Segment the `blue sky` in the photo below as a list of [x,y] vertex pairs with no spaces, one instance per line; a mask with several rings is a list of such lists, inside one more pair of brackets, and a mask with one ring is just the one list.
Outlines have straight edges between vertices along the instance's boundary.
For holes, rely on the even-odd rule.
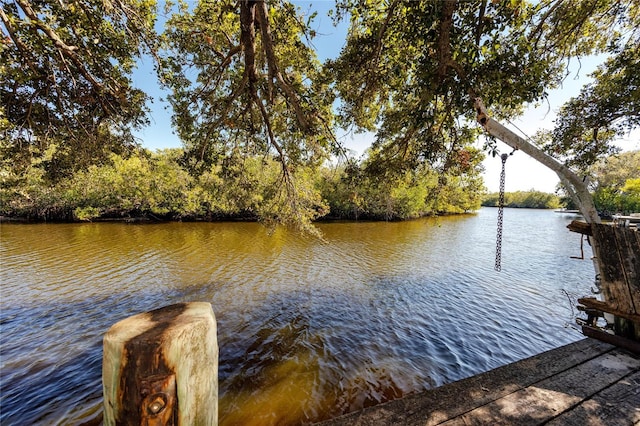
[[[577,95],[583,85],[590,81],[588,74],[593,71],[603,58],[597,57],[574,62],[561,88],[550,91],[548,101],[541,104],[530,106],[519,120],[503,124],[525,137],[533,135],[538,129],[553,129],[553,121],[560,106],[572,97]],[[160,90],[153,68],[153,63],[150,59],[142,61],[134,76],[134,85],[145,91],[153,97],[151,105],[150,126],[135,133],[144,146],[152,150],[182,146],[171,126],[171,114],[167,103],[161,100],[167,93]],[[318,33],[312,42],[321,61],[336,57],[344,45],[348,23],[344,21],[336,28],[327,12],[334,7],[334,0],[322,0],[318,1],[293,1],[305,15],[315,10],[319,13],[312,24]],[[513,191],[534,189],[546,192],[553,192],[558,182],[557,175],[523,153],[517,152],[509,158],[506,167],[506,191]],[[501,163],[500,159],[489,157],[483,162],[485,184],[490,191],[497,191],[498,187]],[[343,143],[358,154],[362,154],[373,140],[373,134],[342,135]],[[629,149],[640,149],[637,136],[640,132],[636,132],[631,136],[635,142],[624,144]],[[499,147],[502,152],[512,152],[506,145],[499,143]]]

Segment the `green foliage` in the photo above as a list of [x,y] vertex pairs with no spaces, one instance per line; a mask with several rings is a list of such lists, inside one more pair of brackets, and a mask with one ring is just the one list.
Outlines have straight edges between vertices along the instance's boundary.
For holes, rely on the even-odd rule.
[[107,160],[111,152],[124,153],[135,145],[131,130],[146,123],[146,94],[132,86],[130,75],[145,46],[152,47],[154,42],[155,0],[125,0],[117,2],[73,2],[16,0],[12,2],[3,2],[0,17],[4,28],[0,49],[0,98],[2,107],[0,118],[0,139],[2,143],[2,157],[12,159],[16,168],[28,169],[32,161],[53,144],[58,145],[55,155],[44,168],[48,179],[54,181],[68,176],[73,172],[91,164],[98,164]]
[[627,180],[637,178],[640,170],[640,150],[621,152],[616,155],[606,157],[600,160],[589,169],[589,173],[595,190],[600,188],[611,187],[619,189],[624,185]]
[[422,166],[416,170],[410,169],[397,173],[388,173],[382,176],[373,172],[368,161],[360,166],[352,162],[343,167],[332,169],[324,169],[320,185],[320,190],[330,209],[329,217],[344,219],[372,219],[393,220],[413,218],[428,215],[463,213],[477,210],[480,206],[480,195],[484,189],[478,166],[482,157],[478,157],[476,165],[470,167],[463,173],[451,171],[443,176],[430,166]]
[[569,165],[574,165],[583,170],[594,164],[601,158],[619,151],[611,142],[617,137],[624,136],[627,132],[640,124],[640,51],[640,43],[636,40],[630,39],[626,46],[619,53],[617,52],[593,73],[594,83],[585,86],[577,97],[573,98],[563,106],[557,119],[552,136],[544,146],[547,151],[566,158]]
[[[260,182],[262,189],[263,196],[256,210],[258,217],[271,223],[280,223],[314,235],[318,232],[312,225],[312,221],[328,213],[328,207],[324,202],[317,187],[314,169],[309,168],[299,168],[296,172],[294,179],[284,183],[280,174],[272,173]],[[275,168],[273,163],[271,170]],[[291,196],[292,192],[296,196]]]
[[25,166],[16,168],[10,158],[3,157],[0,168],[0,215],[21,217],[39,220],[66,219],[70,218],[71,214],[69,207],[56,185],[52,184],[47,177],[45,169],[53,157],[57,149],[56,145],[52,145],[44,152],[33,151],[30,162]]
[[473,211],[479,209],[485,189],[482,179],[476,175],[467,174],[459,176],[452,175],[446,178],[447,184],[439,189],[441,190],[436,194],[436,203],[434,206],[434,211],[445,214],[450,213],[460,213]]
[[[558,209],[561,205],[560,198],[556,195],[533,190],[528,191],[508,192],[504,194],[504,206],[511,208],[523,208],[546,209]],[[495,207],[499,206],[499,193],[492,193],[485,195],[482,201],[482,206]]]
[[11,174],[11,168],[2,169],[2,185],[0,189],[1,215],[24,217],[43,220],[93,220],[105,218],[140,217],[176,220],[242,218],[262,221],[268,224],[278,223],[312,233],[317,233],[312,224],[314,220],[322,218],[398,220],[433,214],[461,213],[479,209],[479,195],[482,190],[479,162],[462,174],[449,173],[444,178],[430,167],[380,177],[367,171],[366,164],[349,163],[348,167],[328,168],[298,167],[286,181],[282,176],[282,164],[274,158],[234,156],[221,159],[196,175],[191,174],[183,164],[184,152],[179,148],[152,153],[142,151],[139,155],[124,157],[113,154],[107,164],[93,166],[55,184],[47,184],[42,166],[49,156],[43,156],[20,175]]
[[622,211],[626,213],[636,213],[640,212],[640,178],[627,180],[621,190],[623,198],[621,204]]
[[606,213],[622,213],[626,214],[640,212],[640,194],[638,190],[638,172],[640,168],[640,151],[629,151],[603,159],[590,168],[594,189],[594,200],[599,211]]
[[81,220],[111,214],[130,214],[159,216],[180,215],[186,213],[184,196],[188,193],[191,179],[187,172],[180,168],[170,152],[154,155],[149,158],[145,156],[137,156],[126,158],[112,155],[110,163],[100,166],[91,166],[85,171],[78,172],[71,181],[65,195],[77,206],[75,212]]

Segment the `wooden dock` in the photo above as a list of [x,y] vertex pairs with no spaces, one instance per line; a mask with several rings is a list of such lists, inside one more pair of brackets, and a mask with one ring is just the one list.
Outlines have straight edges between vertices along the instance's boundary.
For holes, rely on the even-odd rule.
[[320,423],[324,426],[355,425],[513,425],[640,425],[640,356],[595,339],[585,339],[469,378],[352,413]]

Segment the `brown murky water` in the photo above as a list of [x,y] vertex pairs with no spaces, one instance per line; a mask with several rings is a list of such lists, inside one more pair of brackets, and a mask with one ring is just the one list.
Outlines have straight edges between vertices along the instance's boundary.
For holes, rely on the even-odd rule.
[[211,302],[217,317],[220,352],[220,425],[305,424],[466,377],[581,338],[580,334],[570,327],[572,308],[564,291],[576,296],[588,294],[594,278],[591,262],[569,259],[579,253],[580,238],[564,228],[571,219],[549,211],[505,210],[502,273],[494,272],[496,210],[486,208],[474,215],[393,223],[321,223],[324,241],[278,229],[272,232],[254,223],[174,223],[134,226],[123,223],[0,225],[0,286],[0,422],[4,425],[44,424],[77,425],[101,416],[101,338],[112,324],[130,315],[183,301]]

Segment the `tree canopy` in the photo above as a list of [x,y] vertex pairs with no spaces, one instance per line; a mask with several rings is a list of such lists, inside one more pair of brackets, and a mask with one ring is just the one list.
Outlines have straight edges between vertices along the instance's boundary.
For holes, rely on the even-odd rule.
[[47,163],[47,171],[53,178],[109,157],[109,152],[121,152],[128,147],[135,145],[131,130],[147,123],[146,110],[147,94],[132,86],[131,73],[142,53],[154,49],[155,2],[146,0],[92,1],[75,1],[71,2],[14,0],[3,2],[0,11],[3,33],[0,55],[0,105],[3,158],[10,157],[16,166],[28,164],[33,154],[40,154],[54,145],[58,148]]
[[622,47],[613,49],[613,55],[593,73],[594,82],[582,88],[580,94],[572,99],[563,106],[556,121],[556,125],[545,146],[546,151],[552,154],[559,154],[566,158],[568,164],[584,169],[606,156],[613,154],[618,150],[610,142],[617,137],[623,137],[626,133],[640,125],[640,39],[631,38]]
[[[336,76],[336,87],[343,102],[340,112],[343,121],[368,129],[377,129],[376,146],[385,152],[385,157],[395,159],[402,164],[429,161],[455,153],[460,142],[477,136],[477,132],[471,123],[474,99],[479,95],[497,118],[510,118],[520,114],[525,104],[544,99],[548,90],[557,86],[565,76],[567,61],[580,56],[607,51],[615,56],[611,63],[621,70],[633,62],[628,56],[637,46],[638,2],[588,1],[460,1],[451,0],[434,2],[345,0],[338,2],[338,9],[351,23],[348,43],[338,59],[327,64]],[[638,75],[629,67],[629,73],[610,83],[603,91],[632,92],[637,96],[637,85],[624,86]],[[636,112],[625,110],[621,98],[616,113],[620,116]],[[563,153],[570,153],[568,145]],[[632,126],[636,121],[625,121]]]
[[174,110],[174,124],[187,147],[197,153],[201,160],[227,154],[233,149],[260,154],[273,150],[284,164],[312,162],[326,158],[333,143],[331,103],[333,99],[327,96],[320,65],[313,50],[303,40],[311,34],[308,24],[298,13],[294,5],[285,1],[262,2],[224,0],[220,1],[201,1],[192,8],[186,3],[168,20],[163,38],[166,48],[161,60],[161,80],[172,92],[170,100]]
[[[42,1],[16,0],[4,2],[0,11],[3,31],[0,72],[2,173],[5,182],[25,182],[35,166],[47,183],[110,162],[113,154],[127,156],[136,145],[131,130],[145,124],[148,94],[132,86],[131,73],[141,55],[150,54],[155,58],[160,83],[169,89],[174,126],[186,148],[180,161],[194,177],[216,168],[239,183],[261,157],[266,168],[273,159],[279,163],[281,176],[270,199],[282,209],[265,209],[277,221],[307,221],[316,217],[324,204],[296,173],[308,173],[343,151],[334,135],[339,128],[376,131],[376,140],[365,162],[348,164],[345,179],[365,179],[378,186],[435,171],[440,190],[456,179],[476,173],[479,153],[474,145],[482,130],[474,121],[474,104],[479,96],[497,120],[518,116],[529,103],[542,101],[566,76],[567,63],[595,53],[606,53],[610,59],[595,73],[595,81],[563,108],[551,138],[529,151],[583,171],[603,154],[612,152],[612,138],[638,126],[638,55],[640,16],[638,0],[490,0],[459,1],[363,0],[336,0],[335,19],[349,20],[350,27],[345,46],[338,57],[321,65],[311,47],[313,15],[305,17],[293,1],[207,0],[166,4],[164,32],[154,30],[158,6],[154,0],[85,1]],[[486,149],[495,150],[494,140],[488,137]]]

